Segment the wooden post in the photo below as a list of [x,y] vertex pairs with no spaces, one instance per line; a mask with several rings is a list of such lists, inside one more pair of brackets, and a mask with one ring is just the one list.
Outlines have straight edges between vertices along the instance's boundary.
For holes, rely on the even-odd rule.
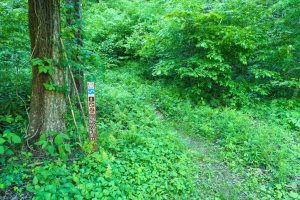
[[93,149],[94,147],[94,151],[97,151],[98,147],[97,146],[97,141],[96,124],[96,109],[95,92],[95,82],[87,82],[88,96],[88,104],[89,122],[89,133],[90,139],[94,144]]

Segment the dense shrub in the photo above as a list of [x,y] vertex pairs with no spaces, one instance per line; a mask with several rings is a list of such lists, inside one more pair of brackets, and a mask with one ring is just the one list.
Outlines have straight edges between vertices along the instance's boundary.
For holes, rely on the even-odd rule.
[[123,0],[115,2],[113,1],[102,2],[97,4],[93,4],[84,15],[85,23],[85,33],[87,40],[87,45],[92,47],[95,50],[100,53],[107,62],[111,64],[117,64],[120,59],[125,59],[127,55],[125,52],[126,37],[130,35],[133,31],[134,19],[131,15],[130,9],[133,9],[133,2]]
[[207,100],[213,105],[222,104],[240,106],[261,98],[274,97],[299,97],[299,63],[297,53],[300,47],[299,40],[299,26],[297,13],[298,1],[294,0],[267,2],[259,0],[251,1],[243,1],[239,0],[209,3],[194,1],[134,1],[120,0],[103,2],[96,4],[92,4],[85,16],[89,24],[85,29],[91,45],[111,63],[117,63],[121,59],[125,59],[129,56],[142,59],[150,64],[150,70],[153,76],[171,79],[187,90],[187,94],[196,101]]
[[[299,6],[299,2],[291,0],[268,3],[264,1],[226,1],[222,3],[215,3],[208,5],[194,1],[173,1],[165,4],[164,13],[151,25],[138,24],[146,27],[146,31],[141,28],[136,30],[128,40],[128,49],[135,49],[136,55],[152,63],[152,71],[154,76],[169,77],[188,89],[189,95],[199,100],[204,99],[209,100],[213,104],[221,103],[235,105],[244,105],[257,98],[278,96],[287,97],[297,97],[299,93],[299,73],[297,55],[299,48],[299,37],[298,20],[295,8]],[[140,29],[144,30],[141,34]]]

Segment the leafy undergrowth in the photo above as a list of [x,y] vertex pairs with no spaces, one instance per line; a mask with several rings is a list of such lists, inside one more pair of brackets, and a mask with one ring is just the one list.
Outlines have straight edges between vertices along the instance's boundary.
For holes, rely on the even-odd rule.
[[[155,103],[157,108],[180,132],[190,136],[197,144],[210,144],[218,149],[218,152],[212,153],[219,157],[219,161],[223,160],[232,170],[240,172],[236,174],[241,178],[235,189],[236,194],[231,197],[227,195],[226,199],[238,198],[255,199],[300,199],[300,183],[299,179],[300,175],[299,126],[299,101],[275,100],[271,102],[257,104],[237,110],[233,108],[224,107],[215,108],[205,105],[196,105],[181,96],[180,90],[173,86],[161,82],[154,84],[159,85],[160,89],[156,91],[156,96]],[[217,196],[216,188],[212,188],[211,184],[209,183],[204,186],[211,189],[209,193],[215,191]],[[208,173],[214,173],[213,167]],[[239,177],[233,177],[233,181]],[[229,184],[226,190],[230,190]]]
[[[237,110],[233,108],[212,108],[206,105],[195,105],[187,99],[181,96],[180,89],[160,81],[146,80],[142,78],[145,72],[140,68],[141,64],[129,62],[124,68],[114,70],[115,76],[121,78],[123,83],[135,88],[135,96],[142,97],[151,100],[157,116],[161,118],[165,127],[172,127],[176,129],[178,135],[188,135],[193,142],[186,145],[197,154],[194,165],[199,174],[198,179],[198,198],[212,199],[216,198],[225,199],[299,199],[299,190],[300,186],[299,179],[299,155],[299,129],[297,122],[299,113],[296,101],[272,101],[272,109],[266,102]],[[291,106],[285,107],[285,103]]]
[[[135,104],[143,103],[145,107],[149,105],[150,117],[155,111],[160,120],[160,128],[169,127],[177,133],[177,137],[181,135],[188,135],[192,143],[186,144],[196,155],[194,159],[194,169],[198,174],[198,198],[205,199],[299,199],[299,184],[299,129],[297,125],[297,117],[299,113],[297,109],[297,102],[292,103],[286,101],[285,103],[291,105],[288,110],[272,101],[272,109],[267,109],[268,105],[262,103],[252,107],[244,108],[239,111],[231,108],[214,108],[204,105],[195,105],[180,95],[180,90],[163,82],[145,79],[140,63],[128,62],[123,68],[111,70],[103,80],[112,83],[109,87],[110,92],[115,91],[114,97],[126,97],[121,102],[127,102],[126,109],[122,108],[116,117],[123,116],[125,124],[119,122],[119,126],[131,127],[135,130],[130,121],[135,120],[140,124],[139,129],[144,126],[146,122],[143,118],[147,110],[137,110],[135,115],[131,115],[128,119],[126,113],[132,113],[132,95],[137,99]],[[128,90],[122,90],[120,84],[114,83],[117,79],[133,92],[128,94]],[[100,104],[105,105],[112,102],[116,105],[123,104],[119,102],[115,102],[113,97],[109,102],[101,102]],[[103,106],[103,113],[110,113],[107,106]],[[103,90],[102,94],[107,94],[107,90]],[[114,121],[112,128],[117,126]]]
[[[135,130],[131,120],[137,120],[136,124],[140,123],[139,130],[146,124],[143,118],[148,110],[136,110],[135,114],[127,118],[128,113],[132,113],[132,94],[136,100],[135,104],[142,104],[149,107],[149,116],[156,112],[155,119],[160,118],[159,124],[161,129],[168,127],[182,140],[181,135],[188,135],[192,142],[184,144],[193,152],[188,152],[194,156],[194,172],[198,173],[198,198],[205,199],[299,199],[299,185],[299,129],[297,125],[297,101],[292,106],[290,102],[284,102],[291,105],[288,110],[272,101],[272,109],[267,109],[268,105],[262,103],[251,108],[244,108],[239,111],[231,108],[212,108],[206,105],[196,106],[187,99],[183,98],[176,86],[171,86],[160,81],[146,80],[140,63],[129,62],[122,68],[109,71],[104,79],[111,84],[109,88],[110,92],[115,92],[114,97],[123,96],[122,102],[115,102],[115,98],[99,103],[105,105],[110,104],[121,105],[123,101],[127,102],[126,108],[116,108],[119,113],[114,110],[116,117],[123,116],[125,124],[113,122],[111,127],[120,126]],[[102,106],[103,113],[111,113],[108,106]],[[122,90],[124,85],[132,89]],[[108,94],[106,87],[101,93]],[[118,83],[114,83],[117,79]]]
[[[74,143],[69,146],[57,146],[67,150],[72,149],[73,156],[69,156],[68,160],[59,159],[56,155],[53,159],[37,159],[32,153],[23,153],[6,161],[5,165],[1,166],[0,185],[0,195],[5,199],[11,199],[17,197],[39,199],[189,199],[197,196],[195,188],[195,176],[196,172],[193,168],[191,157],[174,130],[170,127],[164,125],[155,114],[155,109],[152,104],[151,99],[150,87],[141,83],[138,76],[124,71],[107,70],[103,77],[103,71],[97,71],[97,99],[99,144],[100,148],[98,153],[89,153],[90,144],[83,145],[84,154],[76,155]],[[62,136],[55,136],[54,143],[60,144],[62,140],[55,139]],[[55,155],[55,148],[51,147],[51,154]],[[69,142],[68,136],[64,136],[64,142]],[[40,145],[50,146],[41,140]]]
[[128,62],[124,67],[97,71],[97,105],[99,140],[99,153],[89,154],[90,144],[83,145],[84,154],[76,154],[75,145],[71,144],[72,155],[67,162],[58,158],[48,159],[37,159],[30,153],[23,153],[6,161],[6,165],[1,166],[0,186],[2,190],[0,195],[9,200],[16,195],[24,198],[47,199],[174,199],[299,199],[299,131],[296,118],[299,113],[294,107],[289,108],[290,112],[274,106],[273,110],[269,110],[262,104],[252,108],[245,108],[240,111],[228,108],[212,108],[206,105],[196,106],[180,95],[180,91],[174,86],[167,85],[160,81],[146,80],[140,63]]

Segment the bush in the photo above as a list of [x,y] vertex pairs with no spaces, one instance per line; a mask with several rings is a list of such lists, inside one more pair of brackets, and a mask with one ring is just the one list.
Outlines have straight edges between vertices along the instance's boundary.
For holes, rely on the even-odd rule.
[[[296,49],[300,47],[296,38],[299,32],[296,28],[297,17],[293,8],[300,5],[295,1],[279,1],[269,4],[264,1],[228,1],[221,3],[213,3],[209,5],[195,1],[190,1],[167,3],[164,12],[152,26],[148,27],[149,31],[145,31],[141,34],[139,28],[128,41],[128,47],[134,49],[137,55],[151,63],[154,76],[171,78],[188,90],[188,94],[197,101],[203,99],[208,100],[213,104],[244,105],[258,98],[275,96],[288,97],[296,97],[300,86],[298,74]],[[294,26],[287,25],[291,20]],[[288,12],[283,11],[284,7]]]
[[119,60],[126,59],[128,55],[125,48],[126,38],[128,36],[133,32],[134,23],[136,23],[134,18],[131,14],[131,10],[134,10],[133,2],[124,0],[120,0],[116,2],[112,1],[103,2],[94,4],[85,12],[84,19],[86,19],[85,34],[88,39],[87,45],[93,47],[93,49],[100,53],[107,62],[113,65],[118,64]]

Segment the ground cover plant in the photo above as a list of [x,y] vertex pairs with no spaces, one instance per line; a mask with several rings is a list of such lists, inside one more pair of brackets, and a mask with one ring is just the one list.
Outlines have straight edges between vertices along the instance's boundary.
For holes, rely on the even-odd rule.
[[[213,199],[300,199],[300,97],[300,70],[299,59],[300,45],[299,0],[277,0],[273,1],[255,0],[202,1],[196,0],[108,0],[104,1],[86,0],[12,0],[2,0],[0,6],[0,199]],[[96,83],[96,116],[97,140],[92,142],[89,133],[87,91],[86,84],[89,80]]]

